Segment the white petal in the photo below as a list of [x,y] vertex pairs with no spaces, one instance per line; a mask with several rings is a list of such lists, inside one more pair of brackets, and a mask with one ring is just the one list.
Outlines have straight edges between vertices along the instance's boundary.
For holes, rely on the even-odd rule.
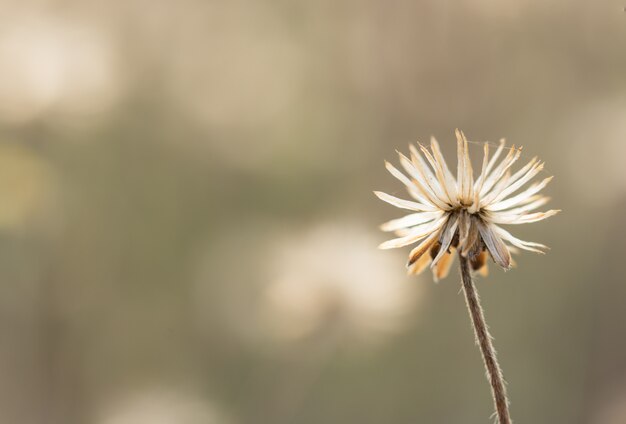
[[479,208],[484,208],[484,206],[490,203],[494,203],[492,201],[500,192],[504,190],[509,183],[511,178],[511,174],[508,170],[501,179],[496,183],[494,187],[481,198],[479,196]]
[[465,171],[466,191],[462,194],[467,200],[468,198],[468,203],[472,203],[474,196],[473,187],[474,183],[473,176],[473,169],[471,161],[469,154],[469,148],[468,141],[464,133],[461,130],[461,137],[463,138],[464,146],[464,150],[465,160],[464,158],[465,166]]
[[531,214],[524,215],[519,218],[519,224],[526,223],[531,223],[540,221],[548,218],[558,214],[562,210],[549,210],[545,212],[539,212]]
[[388,171],[396,178],[400,181],[406,186],[409,187],[413,185],[412,181],[407,177],[393,165],[389,162],[385,160],[385,166]]
[[475,188],[474,186],[475,191],[480,191],[480,188],[484,179],[485,174],[486,176],[487,165],[490,161],[489,160],[489,143],[485,142],[483,146],[483,159],[482,163],[481,172],[475,182]]
[[[398,152],[401,164],[410,175],[415,179],[415,183],[422,190],[424,194],[432,204],[437,206],[441,209],[445,209],[449,208],[448,204],[442,200],[432,186],[430,180],[438,187],[435,177],[417,161],[412,161],[402,154],[403,153]],[[441,192],[441,188],[439,186],[439,192]]]
[[493,172],[486,177],[485,182],[481,189],[480,196],[482,198],[486,197],[486,195],[502,177],[506,172],[519,157],[521,154],[521,149],[517,149],[513,145],[509,152],[505,158],[493,171]]
[[[539,166],[538,159],[537,157],[534,157],[525,165],[516,172],[511,178],[510,182],[512,183],[516,181],[525,174],[534,166]],[[543,168],[543,164],[541,164],[542,170]]]
[[518,173],[512,177],[508,183],[508,186],[503,190],[492,200],[485,200],[485,204],[497,202],[505,198],[516,191],[541,171],[543,170],[543,163],[539,163],[532,166],[525,174],[522,178],[517,177]]
[[507,178],[506,184],[502,185],[502,180],[492,189],[481,198],[481,208],[488,204],[493,203],[497,198],[501,199],[505,196],[500,196],[502,191],[517,181],[521,177],[531,169],[536,162],[538,158],[533,158],[529,163],[512,175],[508,172],[504,176],[509,178]]
[[420,193],[419,187],[415,184],[399,170],[389,162],[385,161],[385,166],[388,171],[396,178],[400,181],[406,186],[408,190],[410,195],[421,203],[428,205],[432,203]]
[[425,175],[429,176],[432,179],[436,179],[433,173],[426,163],[414,144],[410,143],[409,145],[410,155],[411,159],[410,160],[416,168],[423,170]]
[[405,236],[389,240],[380,244],[379,249],[388,249],[402,247],[416,242],[428,236],[441,227],[445,221],[445,217],[427,224],[417,226],[412,229],[410,233]]
[[524,241],[517,238],[512,235],[507,231],[502,228],[492,224],[492,227],[497,234],[505,240],[513,245],[522,249],[539,253],[544,253],[541,249],[547,249],[547,246],[537,243]]
[[477,180],[475,185],[475,189],[480,193],[484,184],[485,179],[487,178],[493,167],[504,149],[505,143],[505,139],[501,139],[498,147],[493,157],[489,161],[485,166],[485,163],[488,158],[488,143],[485,143],[484,149],[483,168],[481,174]]
[[452,192],[456,193],[456,182],[453,182],[453,186],[449,189],[443,170],[436,160],[428,150],[424,146],[420,144],[420,148],[432,168],[435,172],[436,177],[438,182],[438,186],[442,188],[441,198],[447,203],[451,205],[456,202],[456,197],[457,196],[453,197],[449,194]]
[[458,191],[461,202],[468,205],[473,202],[473,172],[471,162],[469,156],[468,142],[463,133],[456,129],[455,132],[457,139],[457,152],[458,160],[457,169]]
[[448,193],[452,199],[452,200],[456,200],[458,196],[457,191],[457,182],[455,178],[449,169],[442,154],[438,143],[434,137],[431,137],[431,148],[434,157],[440,168],[442,169],[445,180]]
[[437,199],[441,207],[447,207],[450,202],[440,182],[435,175],[413,144],[409,146],[411,153],[411,162],[414,166],[422,175],[423,179],[431,190],[433,194]]
[[524,191],[512,197],[490,205],[486,206],[485,209],[491,211],[498,211],[511,208],[518,205],[523,203],[540,191],[551,181],[553,177],[548,177],[539,183],[533,185]]
[[[474,184],[474,201],[472,205],[469,209],[469,213],[475,213],[478,209],[480,207],[479,203],[480,199],[479,200],[480,191],[482,187],[487,170],[487,165],[489,162],[489,143],[485,142],[483,149],[483,160],[482,164],[481,173],[478,178]],[[500,148],[504,147],[502,142]]]
[[497,213],[507,214],[518,215],[531,211],[546,204],[550,199],[548,196],[535,195],[528,199],[530,201],[526,205],[513,209],[502,211],[498,211]]
[[516,215],[512,214],[497,213],[493,214],[489,217],[490,222],[501,224],[506,224],[511,225],[531,223],[543,220],[555,215],[561,211],[559,210],[550,210],[545,212],[540,212],[529,214]]
[[379,191],[375,191],[374,194],[380,199],[390,204],[399,208],[404,209],[416,211],[420,211],[431,212],[437,210],[436,208],[432,206],[426,205],[412,201],[401,199]]
[[438,212],[419,212],[404,216],[404,217],[388,221],[380,226],[381,230],[386,232],[395,231],[403,228],[407,228],[411,227],[428,222],[440,217],[444,212],[436,211]]

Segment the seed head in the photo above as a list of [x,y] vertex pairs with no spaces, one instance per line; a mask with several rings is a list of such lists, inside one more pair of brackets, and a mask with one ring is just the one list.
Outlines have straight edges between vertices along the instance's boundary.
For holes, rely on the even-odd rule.
[[409,215],[384,223],[381,227],[382,231],[394,232],[398,237],[382,243],[379,247],[383,249],[396,248],[420,242],[410,253],[407,266],[410,274],[419,274],[430,264],[436,281],[447,276],[453,259],[452,252],[456,250],[469,259],[473,269],[486,273],[488,255],[502,268],[508,269],[514,264],[510,254],[520,249],[542,253],[546,246],[518,239],[500,226],[536,222],[556,214],[560,210],[550,210],[546,212],[532,212],[546,203],[550,199],[538,193],[550,182],[552,176],[521,189],[543,170],[544,164],[535,157],[515,173],[511,173],[511,167],[520,157],[522,148],[510,147],[505,158],[497,162],[505,149],[504,139],[490,158],[489,143],[484,144],[484,156],[480,175],[474,180],[472,167],[469,156],[468,142],[464,134],[457,129],[457,173],[456,178],[450,171],[435,139],[431,137],[430,150],[418,143],[419,149],[410,144],[410,158],[398,152],[405,174],[386,161],[386,167],[391,174],[404,184],[413,200],[404,200],[382,192],[374,192],[380,199],[399,208],[414,211]]

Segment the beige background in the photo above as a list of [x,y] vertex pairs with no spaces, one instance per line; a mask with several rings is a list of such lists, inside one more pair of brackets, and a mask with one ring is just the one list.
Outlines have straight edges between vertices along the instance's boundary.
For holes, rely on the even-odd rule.
[[253,423],[488,423],[493,408],[462,298],[457,271],[437,285],[429,275],[408,279],[403,269],[407,251],[378,251],[375,246],[386,238],[376,226],[402,213],[374,198],[373,189],[402,194],[401,187],[385,171],[382,159],[395,160],[395,149],[406,150],[407,143],[437,136],[447,157],[454,158],[454,127],[462,128],[471,140],[524,144],[526,159],[539,154],[555,179],[546,190],[562,213],[544,222],[512,228],[519,238],[545,243],[552,248],[545,257],[528,253],[517,257],[518,268],[506,273],[495,269],[477,283],[509,386],[513,417],[517,423],[620,424],[626,422],[626,280],[624,276],[626,184],[626,20],[622,2],[610,1],[294,1],[22,1],[0,1],[0,412],[0,423],[192,424]]

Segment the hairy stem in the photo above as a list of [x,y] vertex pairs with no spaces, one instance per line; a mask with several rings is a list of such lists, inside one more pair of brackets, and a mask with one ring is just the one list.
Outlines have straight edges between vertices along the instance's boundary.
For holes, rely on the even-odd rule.
[[508,409],[508,400],[501,370],[496,357],[496,353],[492,344],[492,339],[487,327],[477,291],[472,280],[468,258],[465,258],[459,254],[463,287],[467,306],[471,317],[477,343],[480,347],[491,388],[499,424],[511,424],[511,420]]

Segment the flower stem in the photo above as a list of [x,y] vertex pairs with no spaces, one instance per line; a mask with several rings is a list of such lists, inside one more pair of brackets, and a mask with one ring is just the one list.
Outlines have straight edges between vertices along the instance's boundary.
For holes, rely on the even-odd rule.
[[477,343],[480,347],[491,388],[499,424],[511,424],[511,420],[508,409],[508,399],[501,370],[496,357],[496,353],[491,342],[492,338],[488,330],[484,317],[478,294],[472,279],[468,258],[463,257],[459,252],[462,281],[466,302],[471,318]]

